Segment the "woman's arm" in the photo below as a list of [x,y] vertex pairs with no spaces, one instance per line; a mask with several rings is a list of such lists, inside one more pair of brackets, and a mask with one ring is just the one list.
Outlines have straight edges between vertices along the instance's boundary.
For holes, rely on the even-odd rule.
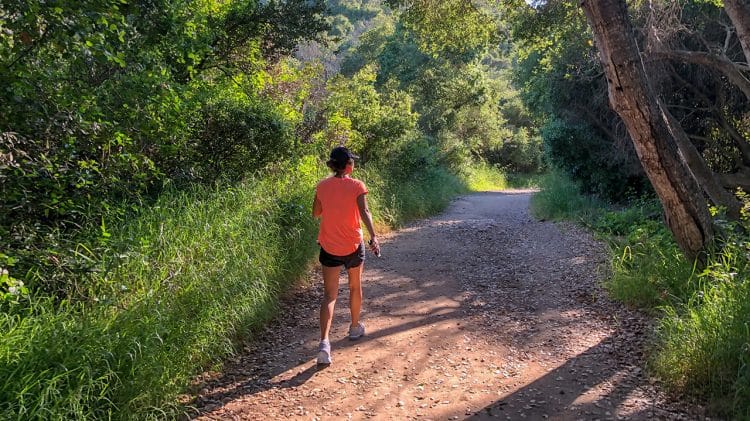
[[369,233],[371,241],[371,247],[373,251],[376,255],[380,255],[380,248],[375,232],[371,214],[367,205],[366,194],[363,193],[357,197],[357,203],[361,217],[364,221],[367,229]]
[[312,211],[312,216],[316,218],[320,217],[322,214],[322,205],[317,196],[317,194],[314,199]]

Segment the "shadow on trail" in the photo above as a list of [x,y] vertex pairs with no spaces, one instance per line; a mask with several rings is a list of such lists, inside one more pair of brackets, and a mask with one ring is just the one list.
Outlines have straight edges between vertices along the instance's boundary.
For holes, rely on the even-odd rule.
[[[444,225],[434,225],[429,220],[418,222],[386,239],[383,247],[384,257],[378,260],[369,255],[365,265],[363,319],[387,315],[391,321],[387,327],[375,330],[369,328],[366,337],[356,341],[349,340],[342,334],[349,322],[347,277],[342,273],[331,338],[335,365],[328,367],[318,367],[314,360],[317,352],[318,332],[318,306],[322,296],[319,274],[315,273],[316,285],[296,291],[284,298],[282,305],[283,311],[248,348],[244,354],[224,364],[222,373],[200,385],[201,391],[192,405],[195,409],[192,416],[208,415],[230,401],[237,400],[273,389],[301,387],[317,375],[336,369],[337,355],[354,347],[375,346],[387,346],[391,336],[440,323],[460,324],[466,313],[461,307],[461,288],[450,272],[452,264],[428,279],[420,273],[427,270],[434,271],[436,263],[452,261],[451,249],[463,245],[419,240],[426,234],[439,237]],[[446,330],[438,337],[420,339],[421,345],[429,347],[442,345],[446,335],[461,335],[460,329],[452,332]],[[388,284],[387,279],[396,277],[403,278],[405,282],[398,284]],[[505,196],[509,193],[481,193],[476,196]],[[372,366],[388,366],[389,361],[373,361]],[[460,226],[463,222],[459,219],[450,221],[449,226]],[[451,296],[444,296],[439,292],[446,290],[454,292]],[[431,306],[437,300],[443,305]]]
[[326,369],[329,366],[314,365],[302,371],[297,373],[294,377],[279,384],[279,387],[297,387],[303,384],[312,377],[318,372]]
[[[458,199],[444,214],[400,230],[383,242],[383,259],[368,258],[365,268],[363,322],[377,321],[364,338],[353,342],[344,337],[349,318],[346,279],[342,274],[332,331],[333,365],[324,369],[315,365],[318,336],[318,308],[322,295],[319,277],[316,285],[296,292],[284,299],[282,313],[243,354],[226,364],[221,375],[204,383],[195,402],[192,417],[211,416],[233,402],[256,400],[254,409],[269,416],[275,404],[278,415],[292,412],[278,400],[284,396],[267,393],[276,390],[307,387],[319,374],[355,384],[354,392],[369,393],[369,386],[352,381],[354,371],[374,377],[405,361],[407,356],[386,354],[374,360],[368,350],[405,347],[413,371],[402,370],[390,383],[402,382],[409,387],[407,376],[426,370],[431,363],[429,350],[461,343],[466,334],[487,335],[492,328],[492,342],[500,355],[509,347],[536,343],[552,337],[556,346],[564,349],[570,346],[562,323],[557,331],[540,335],[535,325],[547,310],[561,314],[567,311],[580,311],[584,305],[574,299],[555,301],[529,301],[528,296],[566,294],[570,275],[564,269],[550,281],[548,277],[538,281],[534,272],[518,274],[512,270],[524,260],[514,261],[519,252],[539,254],[543,260],[566,262],[580,258],[575,244],[551,225],[534,222],[527,214],[529,192],[487,192]],[[483,409],[466,412],[457,407],[445,408],[444,418],[461,412],[474,421],[500,417],[514,419],[586,419],[606,418],[635,387],[633,367],[590,370],[587,366],[593,358],[618,346],[614,339],[607,337],[599,343],[538,378],[519,378],[521,386]],[[507,323],[515,322],[514,337],[504,332],[502,325],[480,328],[467,322],[479,312],[502,316]],[[497,288],[509,299],[489,301],[481,308],[486,288]],[[340,396],[341,391],[325,389],[314,395],[321,405]],[[560,379],[582,379],[579,386],[560,389]],[[597,400],[587,400],[587,393],[593,387],[606,388]],[[386,404],[382,399],[377,402],[369,401],[371,413],[378,415]],[[540,402],[546,403],[547,412],[541,412]],[[540,244],[529,244],[536,237],[541,238]],[[337,359],[348,360],[348,364],[338,365]],[[457,250],[471,250],[469,254],[459,254]],[[406,415],[416,407],[404,407]],[[648,414],[632,414],[635,420]]]
[[[433,314],[418,320],[393,325],[387,328],[367,333],[365,337],[357,340],[350,340],[346,337],[337,339],[331,338],[331,345],[333,350],[334,362],[333,366],[321,366],[316,364],[318,333],[317,326],[313,329],[307,329],[302,335],[307,337],[306,344],[314,344],[314,348],[307,346],[301,346],[281,361],[267,362],[274,365],[265,368],[256,366],[251,369],[252,373],[248,373],[243,369],[242,364],[231,363],[227,365],[225,374],[211,381],[205,386],[209,388],[220,385],[229,385],[200,396],[200,400],[207,403],[227,402],[227,398],[238,399],[243,396],[256,394],[271,389],[278,389],[299,387],[321,372],[330,371],[336,368],[336,357],[348,349],[374,343],[398,333],[433,324],[442,321],[461,318],[462,312],[448,308],[434,309],[437,314]],[[337,314],[333,322],[348,325],[348,315]],[[275,380],[280,374],[296,372],[291,378],[280,380]],[[272,349],[264,347],[262,353],[273,353]],[[207,415],[206,411],[200,410],[195,415]],[[442,342],[437,337],[435,343]],[[376,361],[372,365],[380,365]]]
[[[605,367],[598,366],[592,371],[592,361],[598,358],[598,354],[609,354],[616,342],[612,337],[606,337],[603,341],[574,357],[569,359],[562,365],[480,410],[467,417],[466,421],[482,421],[494,419],[569,420],[620,419],[643,420],[659,419],[654,412],[655,408],[647,411],[631,412],[622,403],[635,392],[643,392],[639,387],[639,370],[633,366],[619,367],[613,364]],[[575,379],[574,383],[563,381]]]

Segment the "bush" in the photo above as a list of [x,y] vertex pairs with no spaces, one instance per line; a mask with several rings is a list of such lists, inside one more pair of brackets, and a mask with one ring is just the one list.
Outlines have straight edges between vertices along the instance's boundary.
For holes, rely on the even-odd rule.
[[466,192],[466,188],[461,179],[440,164],[438,151],[428,144],[426,139],[422,138],[402,145],[400,149],[394,151],[392,157],[385,157],[367,164],[360,173],[370,189],[369,195],[372,199],[373,212],[388,226],[395,227],[401,226],[406,221],[431,215],[443,209],[455,195]]
[[618,152],[614,145],[595,134],[593,130],[585,126],[560,120],[551,120],[541,130],[545,156],[548,162],[561,169],[574,180],[580,183],[581,191],[587,194],[593,194],[609,201],[621,202],[634,194],[639,195],[650,191],[650,185],[642,172],[640,165],[632,153]]
[[517,130],[509,137],[503,140],[499,146],[482,151],[481,155],[490,163],[501,168],[505,171],[513,173],[536,174],[542,171],[543,167],[543,163],[542,144],[539,138],[531,136],[528,129],[522,128]]
[[294,155],[296,151],[291,125],[274,108],[271,104],[254,101],[241,102],[237,101],[221,100],[206,106],[202,113],[202,119],[196,129],[195,163],[200,169],[200,177],[206,182],[212,182],[220,178],[237,181],[247,174],[256,172],[269,164],[284,160]]

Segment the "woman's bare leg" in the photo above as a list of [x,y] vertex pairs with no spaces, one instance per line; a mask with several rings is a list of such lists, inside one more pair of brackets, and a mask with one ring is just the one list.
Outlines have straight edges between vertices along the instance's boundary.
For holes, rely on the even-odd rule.
[[321,340],[328,340],[331,326],[338,292],[339,274],[342,266],[332,267],[322,266],[322,271],[324,283],[324,295],[320,310],[320,326]]
[[363,297],[361,285],[361,277],[363,272],[364,262],[357,267],[348,269],[349,288],[350,298],[351,326],[358,326],[359,321]]

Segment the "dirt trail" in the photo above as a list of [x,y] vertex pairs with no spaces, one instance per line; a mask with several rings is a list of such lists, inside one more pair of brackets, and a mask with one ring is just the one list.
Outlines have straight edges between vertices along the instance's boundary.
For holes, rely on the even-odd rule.
[[700,407],[666,398],[655,382],[642,374],[644,334],[649,328],[647,319],[608,300],[598,283],[606,276],[605,248],[577,226],[536,221],[528,215],[529,190],[474,194],[455,201],[443,214],[398,231],[383,239],[383,258],[368,257],[365,270],[363,319],[368,335],[357,341],[348,341],[348,289],[343,275],[332,335],[333,365],[319,370],[315,363],[318,339],[318,306],[321,296],[319,270],[313,271],[311,285],[296,290],[285,300],[283,315],[267,329],[262,339],[225,366],[223,373],[206,374],[195,403],[198,420],[230,419],[253,420],[277,419],[326,420],[364,419],[391,420],[509,419],[513,420],[704,419]]

